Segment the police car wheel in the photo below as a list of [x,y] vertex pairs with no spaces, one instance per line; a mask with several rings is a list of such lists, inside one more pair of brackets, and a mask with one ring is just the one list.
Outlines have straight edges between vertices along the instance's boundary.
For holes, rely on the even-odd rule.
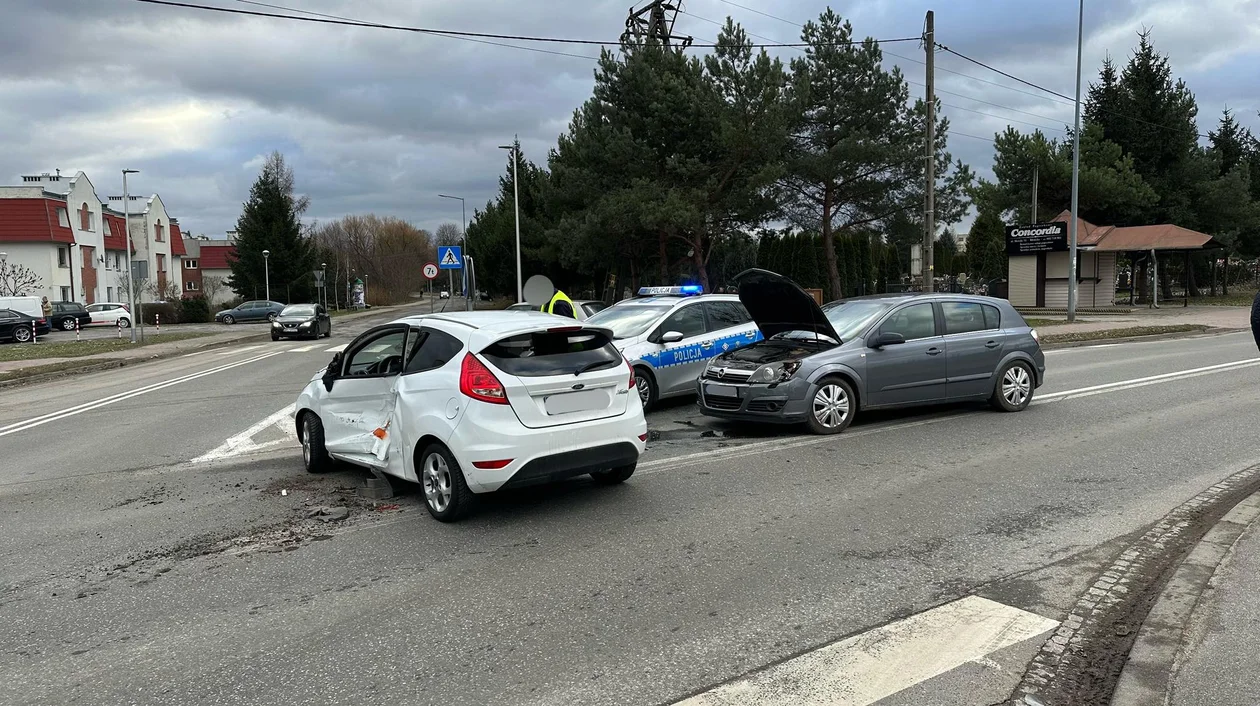
[[636,387],[645,413],[656,404],[658,394],[656,384],[652,375],[645,367],[639,366],[635,368]]

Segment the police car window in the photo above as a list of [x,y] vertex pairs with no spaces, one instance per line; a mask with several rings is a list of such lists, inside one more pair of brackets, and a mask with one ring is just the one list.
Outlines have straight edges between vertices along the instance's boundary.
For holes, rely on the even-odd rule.
[[704,305],[708,307],[711,326],[715,329],[722,329],[747,324],[751,319],[743,305],[737,302],[709,302]]
[[509,374],[521,377],[535,377],[561,375],[573,375],[583,372],[607,369],[625,365],[625,360],[604,332],[586,329],[575,331],[542,331],[518,335],[499,340],[481,352],[494,366]]
[[353,353],[347,365],[345,374],[352,377],[382,375],[401,372],[404,342],[406,337],[406,330],[401,331],[391,331],[369,341]]
[[990,305],[981,305],[984,314],[986,325],[986,329],[993,330],[1001,328],[1001,321],[1000,313],[998,308]]
[[418,345],[410,352],[404,373],[410,373],[421,372],[441,368],[454,359],[463,348],[463,344],[456,338],[444,332],[426,328],[417,335],[413,334],[413,338],[417,339]]
[[985,330],[989,328],[986,324],[983,308],[980,304],[967,302],[943,302],[941,306],[945,322],[945,334],[959,334]]
[[701,306],[693,305],[681,307],[666,319],[658,330],[662,334],[670,332],[679,332],[685,337],[701,335],[706,332],[706,326],[704,314]]
[[932,305],[928,303],[909,305],[893,313],[891,317],[880,326],[880,333],[900,333],[907,341],[935,336],[935,319]]
[[588,318],[586,323],[598,326],[612,330],[615,339],[633,338],[641,335],[654,325],[669,308],[660,306],[628,305],[617,305],[605,309]]

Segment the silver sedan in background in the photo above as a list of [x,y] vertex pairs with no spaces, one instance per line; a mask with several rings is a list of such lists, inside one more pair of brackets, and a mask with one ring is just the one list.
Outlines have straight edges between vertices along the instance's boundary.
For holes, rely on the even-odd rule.
[[1037,333],[1006,300],[968,295],[908,293],[859,297],[833,302],[825,311],[793,281],[766,270],[748,270],[738,277],[740,299],[764,335],[764,340],[714,357],[697,383],[700,410],[706,415],[737,420],[806,424],[813,433],[830,434],[845,430],[859,410],[914,406],[972,400],[986,400],[1003,412],[1023,411],[1044,379],[1045,361]]

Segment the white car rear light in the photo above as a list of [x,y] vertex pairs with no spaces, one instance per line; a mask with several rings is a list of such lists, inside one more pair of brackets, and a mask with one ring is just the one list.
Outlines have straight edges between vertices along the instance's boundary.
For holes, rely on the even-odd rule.
[[1030,329],[1030,334],[1034,340],[1039,346],[1040,342],[1040,338],[1039,334],[1036,329]]
[[502,384],[487,367],[469,352],[462,361],[460,380],[460,392],[473,399],[493,404],[508,405],[506,392]]

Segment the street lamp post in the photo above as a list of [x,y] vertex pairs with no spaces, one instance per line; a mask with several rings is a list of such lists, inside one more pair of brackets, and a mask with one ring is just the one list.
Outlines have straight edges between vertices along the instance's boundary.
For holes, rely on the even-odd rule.
[[[135,269],[130,250],[131,246],[129,216],[129,195],[127,181],[128,174],[138,173],[138,170],[122,169],[123,185],[124,237],[124,246],[128,268],[127,274],[129,303],[135,314],[130,330],[130,341],[134,344],[137,340],[137,328],[143,325],[142,306],[137,289],[138,283],[136,282]],[[146,248],[146,263],[147,261],[147,246]]]
[[[466,258],[469,254],[466,237],[466,210],[465,199],[462,197],[439,194],[439,197],[449,199],[461,201],[461,243],[463,255]],[[466,310],[471,312],[474,308],[474,294],[472,290],[473,286],[469,278],[467,268],[465,267],[462,275],[466,297]]]
[[322,300],[322,305],[327,310],[327,292],[326,271],[327,263],[323,262],[321,265],[321,285],[319,295]]
[[270,302],[269,283],[269,257],[270,251],[265,249],[262,253],[264,257],[265,275],[265,298]]
[[1073,157],[1071,187],[1071,214],[1069,244],[1067,321],[1071,322],[1075,321],[1078,295],[1077,268],[1078,243],[1079,201],[1080,129],[1081,101],[1081,75],[1083,40],[1083,18],[1084,0],[1080,0],[1078,20],[1078,47],[1076,71],[1075,120],[1073,135]]
[[516,266],[516,281],[517,303],[523,302],[523,293],[521,263],[520,228],[519,213],[519,190],[517,170],[517,164],[519,160],[519,141],[517,138],[512,145],[499,147],[505,149],[511,150],[513,161],[512,165],[514,194],[515,226]]

